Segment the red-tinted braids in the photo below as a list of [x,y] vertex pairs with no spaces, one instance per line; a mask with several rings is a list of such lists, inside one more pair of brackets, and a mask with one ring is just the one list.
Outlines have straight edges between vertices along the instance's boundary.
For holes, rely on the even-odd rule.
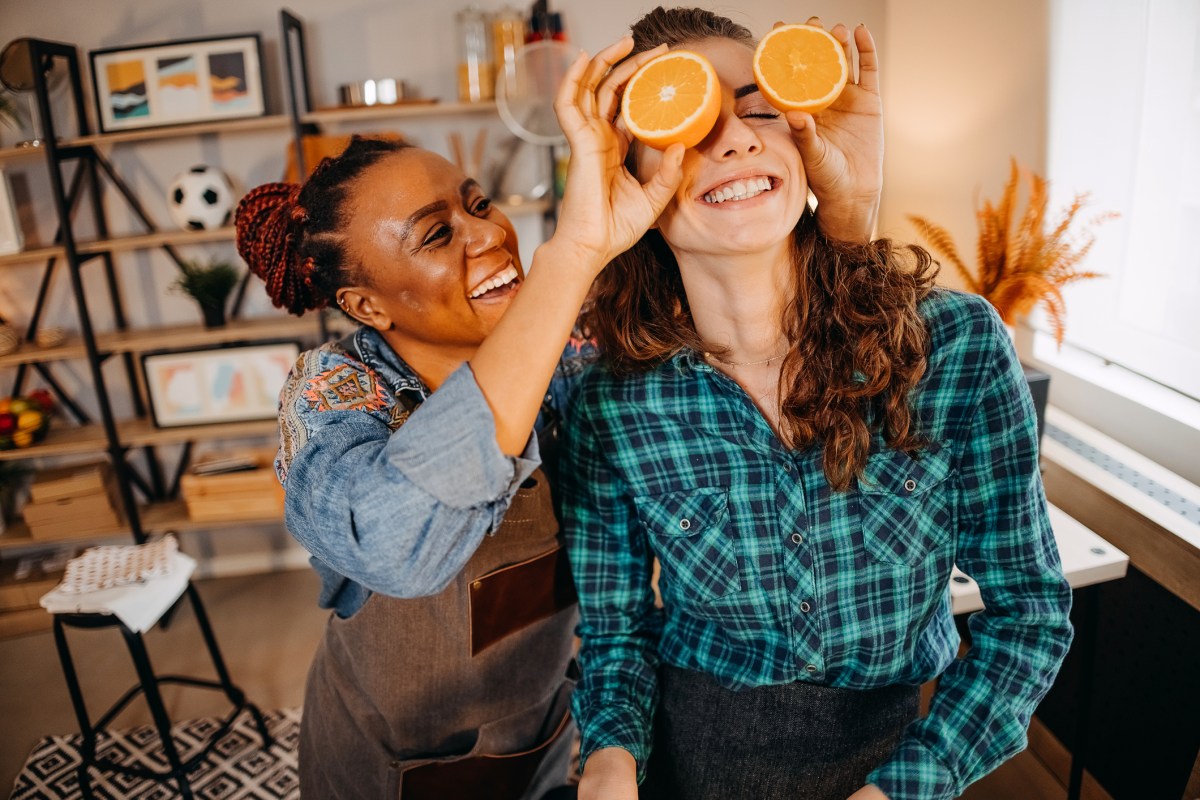
[[275,305],[297,315],[336,303],[336,290],[358,280],[348,258],[343,230],[347,227],[344,210],[350,187],[362,172],[385,156],[412,146],[398,139],[366,138],[355,136],[342,154],[322,161],[305,184],[271,183],[257,187],[245,195],[236,211],[237,250],[252,271],[264,280],[267,292]]

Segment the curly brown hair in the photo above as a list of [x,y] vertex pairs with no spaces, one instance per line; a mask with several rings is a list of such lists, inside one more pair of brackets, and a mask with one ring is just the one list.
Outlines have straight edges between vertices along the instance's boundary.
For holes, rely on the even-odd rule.
[[[794,230],[792,251],[796,293],[783,312],[782,326],[791,346],[780,369],[781,435],[790,448],[823,445],[824,474],[835,489],[846,490],[863,473],[874,432],[882,435],[888,447],[914,453],[927,445],[913,417],[909,395],[926,370],[929,334],[916,306],[932,289],[937,268],[929,253],[915,244],[899,247],[886,238],[862,245],[829,240],[819,231],[813,211],[807,208]],[[676,258],[658,230],[649,230],[636,245],[613,261],[597,278],[583,321],[616,374],[647,372],[681,350],[710,350],[697,335]],[[658,7],[632,26],[635,54],[665,41],[671,47],[708,38],[727,38],[753,45],[749,32],[729,20],[699,9],[665,9]],[[627,164],[636,165],[634,144]]]

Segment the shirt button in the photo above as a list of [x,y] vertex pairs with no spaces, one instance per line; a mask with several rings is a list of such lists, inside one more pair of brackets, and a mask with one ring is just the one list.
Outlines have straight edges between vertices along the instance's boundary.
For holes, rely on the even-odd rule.
[[784,471],[790,473],[793,469],[793,465],[789,462],[784,462],[783,467]]
[[814,675],[819,672],[819,668],[813,664],[806,664],[805,669],[809,674]]
[[904,489],[909,492],[913,492],[917,487],[916,481],[910,478],[904,482]]
[[799,545],[803,542],[803,536],[798,533],[793,533],[790,538],[794,544]]
[[807,601],[802,601],[800,605],[800,610],[804,613],[809,613],[812,609],[811,604]]
[[680,520],[679,525],[680,529],[686,531],[690,529],[691,525],[690,519],[684,518]]

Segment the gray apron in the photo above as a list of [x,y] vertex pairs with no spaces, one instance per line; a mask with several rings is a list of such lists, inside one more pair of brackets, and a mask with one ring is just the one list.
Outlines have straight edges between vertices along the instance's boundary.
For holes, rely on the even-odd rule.
[[574,592],[545,474],[540,469],[520,488],[498,530],[484,541],[453,583],[437,596],[401,600],[376,593],[348,620],[332,616],[309,672],[300,735],[299,766],[301,793],[306,800],[353,798],[422,800],[426,798],[537,798],[548,789],[567,784],[574,734],[568,708],[573,682],[566,677],[574,651]]

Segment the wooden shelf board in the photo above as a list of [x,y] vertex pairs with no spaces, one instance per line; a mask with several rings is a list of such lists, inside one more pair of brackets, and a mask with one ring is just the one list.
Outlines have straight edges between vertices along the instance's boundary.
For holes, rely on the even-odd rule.
[[10,160],[16,160],[33,156],[40,156],[46,151],[41,147],[30,147],[11,146],[0,148],[0,162]]
[[551,201],[546,199],[541,199],[537,200],[531,200],[519,203],[508,203],[496,201],[494,206],[507,216],[512,218],[535,215],[541,215],[547,212],[551,206]]
[[118,432],[122,443],[127,446],[136,447],[228,438],[268,437],[277,435],[278,429],[277,419],[244,422],[226,423],[168,428],[157,428],[148,420],[137,420],[121,423]]
[[289,124],[289,116],[280,114],[253,118],[189,124],[101,134],[95,134],[64,141],[61,146],[97,145],[102,146],[124,142],[147,141],[213,133],[259,131],[279,129]]
[[289,339],[316,335],[319,331],[316,316],[294,317],[289,315],[240,320],[234,320],[219,328],[206,328],[200,325],[185,325],[107,333],[96,338],[99,351],[113,353],[142,352],[160,349],[175,349],[204,346],[244,340]]
[[458,102],[425,102],[418,103],[361,107],[340,107],[320,109],[304,114],[302,120],[306,123],[327,123],[395,119],[414,117],[445,116],[484,113],[496,114],[496,104],[492,102],[466,103]]
[[53,422],[44,440],[29,447],[9,450],[0,450],[0,461],[4,461],[88,453],[102,452],[106,450],[107,444],[103,428],[99,424],[75,427],[57,427]]
[[87,358],[86,348],[82,340],[76,336],[68,339],[63,345],[49,348],[39,347],[35,344],[25,342],[16,351],[0,356],[0,368],[26,364]]
[[25,250],[15,253],[0,255],[0,265],[30,263],[64,256],[65,252],[61,246],[54,245]]
[[53,619],[52,615],[40,607],[26,609],[12,610],[0,612],[0,638],[7,638],[51,631]]
[[220,241],[232,241],[236,235],[236,230],[232,225],[216,229],[197,231],[183,230],[163,231],[119,237],[105,240],[86,241],[77,243],[77,251],[82,254],[90,254],[108,251],[114,252],[153,248],[165,245],[182,245],[206,243]]
[[143,529],[157,532],[168,531],[183,532],[195,530],[213,530],[245,527],[255,525],[283,525],[282,516],[255,517],[226,521],[196,521],[189,518],[185,503],[182,499],[151,504],[142,510],[141,517]]
[[124,527],[101,530],[81,530],[77,536],[52,539],[38,539],[31,536],[28,526],[21,520],[9,523],[4,533],[0,535],[0,551],[24,549],[52,549],[66,545],[124,539],[128,539],[130,535],[129,529]]

